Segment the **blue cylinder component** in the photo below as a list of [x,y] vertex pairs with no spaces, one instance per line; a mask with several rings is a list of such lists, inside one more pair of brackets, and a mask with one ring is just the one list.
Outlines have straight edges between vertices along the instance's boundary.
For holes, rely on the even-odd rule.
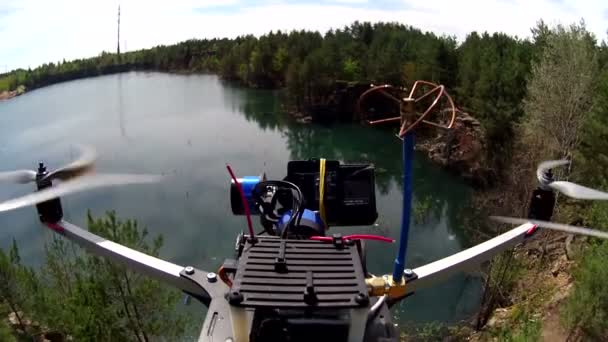
[[[253,215],[259,215],[260,213],[253,199],[252,194],[254,188],[261,180],[261,176],[245,176],[242,178],[238,179],[238,181],[241,185],[251,213]],[[245,212],[243,204],[238,188],[233,180],[231,183],[230,194],[231,208],[234,215],[244,215]]]
[[[300,222],[297,233],[304,236],[308,235],[309,236],[315,235],[324,236],[325,232],[324,225],[319,213],[315,211],[304,209]],[[291,210],[285,212],[276,225],[277,229],[277,234],[281,235],[283,230],[286,226],[291,216],[292,212]]]

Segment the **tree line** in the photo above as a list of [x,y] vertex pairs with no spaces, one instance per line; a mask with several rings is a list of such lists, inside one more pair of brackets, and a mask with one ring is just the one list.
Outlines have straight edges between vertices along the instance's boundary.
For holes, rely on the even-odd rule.
[[[187,72],[209,72],[250,87],[265,88],[285,88],[291,103],[300,109],[324,100],[336,80],[353,81],[410,86],[415,80],[422,79],[444,84],[454,96],[458,107],[471,113],[480,120],[487,134],[488,150],[492,166],[502,167],[510,152],[510,145],[503,143],[513,135],[515,125],[523,115],[523,103],[532,63],[540,57],[549,29],[541,20],[533,30],[532,39],[522,39],[502,33],[470,33],[461,44],[453,36],[441,36],[402,24],[357,22],[344,28],[331,30],[324,34],[311,31],[273,32],[257,37],[251,35],[241,36],[234,39],[194,39],[175,44],[119,54],[103,52],[97,57],[45,64],[33,69],[20,69],[0,76],[0,91],[16,89],[20,84],[30,89],[73,79],[133,70],[149,70]],[[601,65],[607,60],[606,43],[596,47],[602,52]]]

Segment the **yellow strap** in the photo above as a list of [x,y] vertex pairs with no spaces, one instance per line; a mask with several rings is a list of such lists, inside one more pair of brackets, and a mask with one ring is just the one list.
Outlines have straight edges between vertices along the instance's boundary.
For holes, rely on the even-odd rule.
[[326,228],[329,228],[327,224],[326,217],[324,202],[325,181],[326,163],[326,159],[322,158],[320,160],[320,168],[319,191],[319,210],[320,216],[323,222],[324,225],[325,223]]

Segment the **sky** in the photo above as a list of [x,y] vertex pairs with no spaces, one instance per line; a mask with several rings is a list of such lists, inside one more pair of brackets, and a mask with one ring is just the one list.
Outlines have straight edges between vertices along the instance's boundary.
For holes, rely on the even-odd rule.
[[121,5],[121,50],[126,51],[173,43],[192,38],[234,37],[244,34],[260,35],[275,30],[309,29],[324,32],[331,28],[341,28],[356,20],[376,22],[381,21],[399,22],[439,34],[453,35],[462,41],[470,31],[504,32],[524,38],[530,36],[530,30],[541,17],[548,24],[569,24],[584,19],[588,29],[600,40],[608,38],[608,0],[486,0],[482,1],[462,0],[332,0],[325,1],[297,0],[162,0],[0,0],[0,72],[17,68],[34,67],[47,62],[95,56],[102,51],[115,51],[117,43],[117,7]]

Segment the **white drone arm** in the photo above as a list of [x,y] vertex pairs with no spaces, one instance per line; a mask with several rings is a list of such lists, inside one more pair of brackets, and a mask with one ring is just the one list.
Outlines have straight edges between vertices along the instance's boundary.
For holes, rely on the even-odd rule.
[[[54,224],[50,223],[46,224],[49,228],[81,246],[91,253],[123,264],[131,270],[141,273],[182,290],[202,300],[209,308],[200,336],[198,341],[211,341],[218,337],[231,338],[232,334],[232,326],[228,302],[222,297],[228,290],[228,286],[221,281],[209,282],[207,278],[207,272],[198,270],[188,270],[193,272],[187,273],[184,267],[134,250],[98,236],[68,222],[62,220]],[[409,277],[406,288],[407,294],[412,294],[416,291],[430,286],[458,272],[472,268],[490,259],[499,253],[522,242],[535,231],[536,226],[531,223],[526,223],[485,242],[450,256],[414,269],[415,278]]]
[[229,288],[222,281],[218,281],[214,274],[211,281],[207,272],[196,269],[188,269],[184,267],[137,251],[98,236],[64,220],[54,223],[47,223],[46,226],[76,243],[91,253],[123,264],[128,268],[175,287],[198,298],[209,308],[203,324],[199,341],[209,341],[219,338],[222,342],[230,339],[232,335],[232,325],[227,301],[223,297]]
[[203,296],[207,295],[201,288],[186,278],[179,275],[185,268],[181,266],[134,250],[96,235],[64,220],[54,224],[49,223],[45,224],[54,231],[62,235],[81,246],[89,252],[98,256],[105,257],[113,261],[122,263],[131,270],[146,275],[194,295]]
[[[55,224],[46,224],[51,229],[83,247],[89,252],[121,263],[133,270],[173,286],[193,295],[203,297],[209,297],[209,295],[203,288],[192,281],[182,276],[185,268],[167,261],[147,255],[93,234],[62,219],[62,221]],[[536,227],[533,223],[526,223],[496,237],[465,250],[434,262],[412,269],[417,277],[407,282],[407,290],[408,294],[420,289],[428,287],[456,273],[470,269],[490,260],[497,254],[522,242],[529,237]],[[207,272],[197,270],[206,276]],[[221,281],[216,284],[223,284]]]
[[496,237],[465,250],[434,262],[413,269],[414,273],[417,277],[407,282],[406,290],[408,295],[418,290],[430,286],[456,273],[470,269],[482,263],[491,259],[499,253],[512,247],[522,242],[534,232],[536,226],[531,223],[526,223]]

